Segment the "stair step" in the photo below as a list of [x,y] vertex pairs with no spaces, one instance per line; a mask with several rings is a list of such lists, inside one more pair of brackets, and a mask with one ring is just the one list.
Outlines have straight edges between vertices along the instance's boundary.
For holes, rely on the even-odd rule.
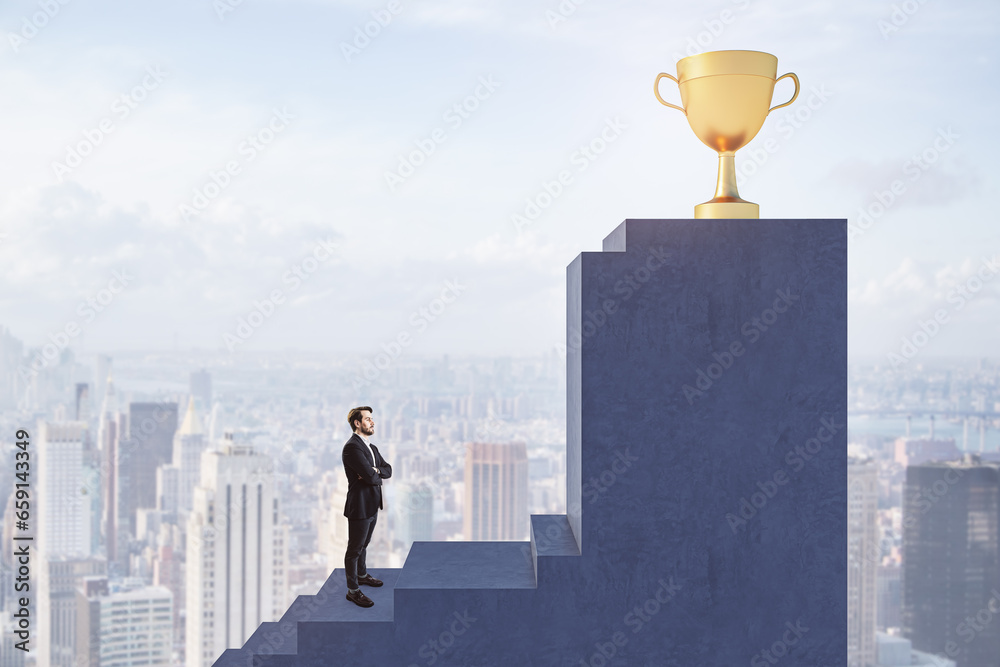
[[284,654],[295,654],[297,650],[297,626],[292,623],[284,623],[280,622],[263,622],[244,645],[243,650],[253,654],[267,653]]
[[581,555],[580,549],[566,515],[531,515],[531,536],[535,551],[537,556],[577,556]]
[[281,622],[347,621],[354,622],[391,622],[393,618],[394,600],[393,591],[401,570],[397,568],[369,568],[368,572],[374,577],[385,582],[382,587],[361,586],[362,592],[375,603],[373,607],[363,608],[347,600],[346,574],[344,568],[336,568],[316,595],[304,595],[297,598],[282,617]]
[[532,563],[525,555],[527,544],[523,542],[427,542],[419,541],[413,543],[395,586],[399,589],[506,589],[535,588],[535,576]]

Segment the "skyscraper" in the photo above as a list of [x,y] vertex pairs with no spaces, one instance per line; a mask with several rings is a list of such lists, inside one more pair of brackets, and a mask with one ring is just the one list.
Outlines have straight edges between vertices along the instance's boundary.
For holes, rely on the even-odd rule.
[[51,667],[77,667],[75,645],[77,624],[76,589],[87,576],[107,576],[107,562],[99,558],[78,558],[63,556],[45,556],[41,562],[41,571],[38,577],[38,629],[36,665]]
[[179,471],[178,480],[178,510],[184,514],[192,508],[192,494],[200,479],[201,459],[206,443],[201,421],[196,411],[195,397],[191,396],[183,421],[174,438],[173,448],[172,463]]
[[38,663],[54,667],[71,666],[74,659],[75,610],[74,591],[80,577],[104,572],[104,562],[91,558],[90,517],[91,504],[84,478],[83,455],[83,440],[86,426],[81,422],[53,423],[43,422],[39,425],[39,445],[37,458],[38,482],[38,511],[35,525],[40,562],[38,581]]
[[465,539],[477,541],[512,540],[526,540],[528,536],[528,504],[527,481],[528,475],[525,442],[499,443],[472,442],[466,445],[465,470],[465,496],[463,524]]
[[848,460],[848,582],[847,600],[848,604],[848,667],[874,667],[876,663],[876,589],[875,580],[879,559],[879,545],[876,527],[876,517],[878,490],[876,463],[869,457],[850,456]]
[[41,422],[38,455],[38,502],[37,537],[39,550],[46,556],[59,556],[80,557],[90,555],[90,510],[91,506],[89,492],[85,485],[83,465],[83,440],[87,425],[81,422],[50,423]]
[[901,568],[898,563],[886,563],[879,566],[876,578],[877,599],[876,603],[877,627],[883,632],[891,628],[899,629],[900,625],[900,588]]
[[[995,617],[1000,605],[1000,550],[998,542],[1000,495],[1000,464],[982,462],[977,455],[966,454],[961,461],[929,462],[907,468],[904,492],[902,594],[901,620],[903,632],[917,650],[943,655],[954,660],[958,667],[987,667],[997,665],[1000,654],[1000,626]],[[982,622],[988,615],[994,622]]]
[[201,422],[196,412],[194,397],[191,397],[182,423],[175,434],[172,450],[172,459],[170,463],[159,466],[156,471],[157,507],[164,511],[168,521],[174,515],[183,527],[192,505],[192,493],[200,478],[201,455],[205,448],[205,439]]
[[398,502],[394,504],[395,515],[397,529],[396,534],[397,540],[408,546],[414,541],[429,541],[433,539],[433,513],[434,497],[433,490],[425,481],[402,483],[395,489]]
[[75,409],[74,418],[76,421],[89,422],[90,416],[90,389],[88,383],[76,383],[75,388]]
[[251,447],[234,445],[229,438],[220,450],[203,452],[201,482],[194,492],[194,504],[188,520],[186,570],[186,662],[189,667],[209,667],[226,648],[238,648],[261,623],[278,617],[285,611],[287,528],[282,519],[274,486],[273,461],[268,457],[256,454]]
[[173,598],[171,592],[165,588],[157,586],[124,587],[118,590],[110,586],[106,577],[87,577],[81,583],[76,590],[77,626],[75,637],[76,653],[82,664],[92,667],[110,665],[117,667],[171,667]]
[[321,477],[318,487],[318,551],[325,560],[328,568],[344,567],[344,559],[348,542],[348,521],[344,514],[346,499],[347,482],[342,468],[338,470],[327,470]]
[[128,428],[127,435],[120,435],[115,449],[114,477],[115,526],[114,530],[117,543],[115,560],[120,563],[127,563],[128,555],[122,552],[129,539],[136,536],[136,511],[140,508],[155,508],[157,503],[156,492],[156,471],[158,466],[171,462],[173,440],[177,427],[177,404],[170,402],[160,403],[131,403],[129,407]]

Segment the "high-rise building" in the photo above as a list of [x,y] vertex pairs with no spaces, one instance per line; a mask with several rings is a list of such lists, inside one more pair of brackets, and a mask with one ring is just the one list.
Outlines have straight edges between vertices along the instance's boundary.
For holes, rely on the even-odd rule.
[[96,442],[100,461],[99,488],[95,490],[103,499],[101,525],[108,561],[114,563],[127,558],[128,532],[128,518],[127,507],[120,501],[119,460],[118,454],[122,440],[127,430],[127,415],[120,413],[117,393],[110,373],[104,383],[102,405],[98,423]]
[[[25,667],[27,652],[17,647],[17,644],[23,641],[18,636],[14,634],[16,627],[13,618],[6,616],[0,620],[0,667]],[[30,649],[30,641],[28,645]]]
[[273,462],[269,457],[255,454],[251,446],[234,445],[229,437],[222,449],[203,452],[201,482],[195,489],[193,506],[188,521],[185,575],[186,595],[186,664],[190,667],[209,667],[226,648],[239,648],[261,623],[280,617],[286,607],[288,530],[282,518],[275,490]]
[[159,466],[171,462],[174,436],[177,429],[177,403],[166,402],[162,403],[130,403],[127,435],[119,435],[115,449],[114,500],[117,504],[115,530],[117,542],[116,562],[127,563],[128,553],[121,553],[128,541],[136,536],[136,513],[139,508],[156,508],[156,471]]
[[891,628],[899,630],[900,624],[900,611],[901,599],[900,586],[901,568],[898,563],[887,563],[879,566],[876,578],[876,608],[877,620],[876,624],[879,630],[884,632]]
[[955,667],[955,662],[943,657],[913,650],[911,641],[903,637],[890,635],[879,632],[877,636],[878,667]]
[[75,634],[76,652],[80,659],[78,663],[95,667],[171,667],[173,597],[168,589],[158,586],[124,587],[118,590],[104,577],[88,577],[76,589],[77,629]]
[[399,502],[394,503],[396,532],[396,539],[401,542],[406,548],[415,541],[429,541],[433,539],[433,512],[434,498],[433,489],[424,481],[399,484],[394,490]]
[[104,569],[104,562],[91,560],[90,511],[91,505],[84,477],[83,439],[86,427],[82,422],[49,423],[39,423],[39,442],[37,459],[38,481],[38,510],[35,528],[39,556],[38,597],[38,663],[56,667],[72,665],[75,609],[73,591],[79,578]]
[[465,470],[464,534],[466,539],[475,541],[524,540],[528,539],[528,499],[527,484],[528,472],[525,442],[497,443],[472,442],[466,445]]
[[322,474],[318,487],[318,550],[331,570],[343,566],[348,540],[349,523],[344,514],[346,499],[347,482],[342,468],[338,470],[328,470]]
[[179,514],[180,496],[179,492],[180,484],[180,472],[177,466],[169,463],[158,467],[156,473],[156,483],[157,509],[161,511],[168,521],[176,521]]
[[191,508],[193,491],[200,478],[201,455],[205,448],[205,438],[201,422],[196,412],[194,397],[191,397],[182,423],[174,437],[171,462],[158,467],[156,473],[156,483],[157,507],[163,511],[170,521],[172,516],[183,525]]
[[[176,548],[171,544],[161,544],[157,549],[152,563],[153,579],[153,585],[167,588],[173,594],[173,620],[175,645],[179,653],[183,651],[184,647],[183,639],[185,628],[183,624],[184,617],[180,614],[186,608],[186,590],[184,584],[184,563],[183,552]],[[173,527],[165,525],[161,527],[161,532],[179,532]],[[161,537],[161,542],[168,541]]]
[[957,460],[961,458],[962,454],[956,446],[956,442],[953,438],[945,439],[935,439],[932,435],[928,437],[899,437],[894,444],[894,460],[902,466],[920,465],[928,461],[945,460]]
[[848,536],[848,585],[847,598],[848,620],[848,667],[874,667],[876,663],[876,588],[875,581],[879,559],[879,544],[876,522],[878,488],[876,463],[869,457],[849,456],[848,461]]
[[995,617],[1000,605],[1000,545],[998,539],[1000,496],[1000,464],[982,462],[977,455],[966,454],[961,461],[929,462],[907,468],[904,492],[903,518],[902,597],[901,618],[903,635],[911,640],[915,649],[949,657],[960,667],[986,667],[997,664],[1000,653],[1000,622],[983,623],[985,616]]
[[191,396],[184,419],[174,438],[172,463],[178,470],[178,510],[184,514],[192,508],[192,494],[200,479],[201,457],[206,445],[203,427],[195,406],[195,398]]
[[105,560],[96,558],[76,558],[60,556],[43,557],[38,578],[38,627],[36,665],[51,667],[77,667],[75,651],[76,631],[76,589],[87,576],[106,576],[107,564]]
[[83,557],[90,555],[91,541],[90,501],[89,492],[85,484],[83,464],[83,440],[87,425],[81,422],[48,423],[43,421],[39,425],[40,434],[38,452],[38,498],[37,531],[38,549],[45,556]]
[[432,479],[436,478],[438,474],[440,466],[440,457],[436,454],[418,451],[407,454],[400,462],[402,464],[400,467],[404,477],[409,480]]
[[90,401],[90,389],[88,383],[76,383],[75,388],[75,414],[74,418],[76,421],[89,422],[91,402]]

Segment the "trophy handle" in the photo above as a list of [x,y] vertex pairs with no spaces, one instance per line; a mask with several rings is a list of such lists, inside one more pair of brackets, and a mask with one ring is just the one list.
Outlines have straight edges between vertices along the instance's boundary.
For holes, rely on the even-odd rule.
[[775,106],[768,110],[768,113],[775,110],[789,105],[795,101],[799,93],[800,87],[799,81],[795,73],[788,73],[776,79],[775,83],[787,77],[791,77],[795,84],[795,91],[792,97],[788,102]]
[[[679,81],[673,76],[667,73],[660,73],[657,77],[654,83],[654,93],[659,102],[664,105],[681,111],[686,115],[686,110],[676,105],[666,102],[660,95],[658,89],[661,79],[665,77],[670,79],[679,85]],[[798,91],[796,88],[796,95]]]

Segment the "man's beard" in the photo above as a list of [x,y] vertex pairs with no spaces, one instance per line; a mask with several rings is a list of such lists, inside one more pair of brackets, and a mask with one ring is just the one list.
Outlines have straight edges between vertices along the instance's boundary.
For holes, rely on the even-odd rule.
[[363,425],[362,424],[361,429],[361,430],[364,435],[369,436],[373,435],[374,431],[374,426],[367,427]]

